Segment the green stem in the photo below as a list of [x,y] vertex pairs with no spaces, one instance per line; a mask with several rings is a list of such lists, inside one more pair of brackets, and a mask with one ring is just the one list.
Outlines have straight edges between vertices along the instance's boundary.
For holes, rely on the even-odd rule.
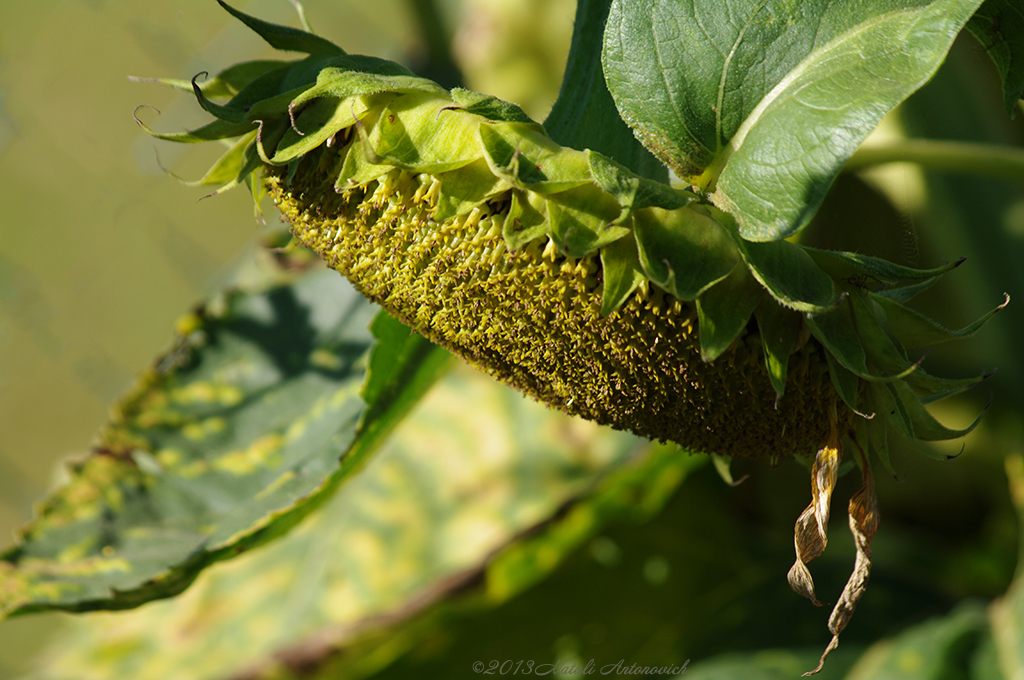
[[988,175],[1024,183],[1024,150],[1000,145],[915,139],[883,144],[871,144],[861,147],[847,162],[844,169],[850,171],[881,164],[899,162],[915,163],[927,167],[971,174]]
[[440,13],[435,0],[407,0],[407,4],[414,15],[427,52],[425,63],[417,71],[419,75],[433,80],[446,88],[461,87],[463,83],[462,73],[453,60],[450,49],[451,38]]
[[544,124],[546,131],[559,144],[577,149],[592,149],[612,158],[639,175],[667,183],[667,171],[664,165],[645,149],[622,120],[605,83],[601,60],[604,32],[611,0],[578,0],[572,43],[559,96]]

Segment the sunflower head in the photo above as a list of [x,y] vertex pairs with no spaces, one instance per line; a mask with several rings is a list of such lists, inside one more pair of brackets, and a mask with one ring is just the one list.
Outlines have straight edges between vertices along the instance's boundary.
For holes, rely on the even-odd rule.
[[830,500],[845,439],[863,473],[863,487],[850,503],[851,525],[858,540],[858,566],[830,621],[835,643],[863,589],[870,563],[868,546],[878,523],[869,459],[877,456],[888,469],[887,432],[894,430],[912,442],[960,437],[975,426],[954,430],[941,425],[923,408],[926,402],[964,390],[982,378],[949,380],[929,375],[907,351],[974,332],[995,310],[965,329],[949,331],[909,308],[906,302],[960,262],[925,270],[906,268],[863,255],[812,249],[788,241],[754,242],[744,239],[731,215],[711,205],[701,194],[642,178],[603,154],[559,146],[516,105],[460,88],[449,92],[389,61],[348,54],[318,36],[265,23],[228,8],[275,46],[309,54],[302,60],[241,63],[202,83],[162,82],[189,89],[216,120],[191,132],[152,135],[178,142],[236,140],[200,183],[268,189],[298,239],[399,320],[482,369],[555,408],[695,451],[730,457],[806,458],[812,461],[812,502],[795,524],[797,559],[789,578],[794,589],[817,602],[806,564],[824,549]]

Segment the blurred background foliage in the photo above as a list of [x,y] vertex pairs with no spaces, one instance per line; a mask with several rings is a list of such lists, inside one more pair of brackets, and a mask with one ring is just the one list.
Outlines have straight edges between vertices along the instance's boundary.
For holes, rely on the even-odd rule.
[[[700,457],[681,456],[553,414],[464,369],[438,386],[361,477],[291,536],[237,560],[211,568],[185,596],[125,613],[28,616],[0,622],[0,678],[251,677],[250,670],[321,677],[470,677],[472,661],[519,659],[673,664],[693,658],[688,676],[725,677],[791,677],[813,666],[827,638],[827,610],[816,610],[789,590],[784,576],[792,560],[792,525],[807,499],[807,472],[798,465],[735,464],[734,476],[751,475],[740,487],[728,488]],[[159,129],[174,130],[205,122],[192,98],[169,90],[127,82],[126,75],[180,77],[271,54],[266,45],[208,0],[139,5],[99,0],[0,2],[0,460],[0,528],[7,537],[30,517],[31,503],[61,478],[58,460],[83,454],[112,402],[167,343],[175,319],[228,282],[276,223],[260,225],[244,190],[201,202],[162,172],[198,178],[217,150],[160,145],[158,149],[129,116],[140,102],[160,108]],[[933,373],[959,376],[999,369],[982,387],[934,409],[943,422],[962,427],[991,400],[993,405],[957,460],[940,465],[907,448],[893,452],[899,479],[878,475],[883,524],[874,544],[875,565],[868,593],[822,676],[884,677],[886,658],[942,660],[934,674],[919,664],[917,677],[994,677],[983,609],[1009,587],[1018,561],[1020,533],[1005,469],[1024,452],[1024,363],[1018,344],[1024,330],[1024,188],[1000,182],[892,165],[841,177],[805,238],[808,244],[854,250],[921,267],[967,255],[968,261],[921,298],[921,310],[951,326],[963,325],[1001,301],[1004,290],[1016,299],[975,338],[936,349],[926,360]],[[556,97],[571,32],[573,0],[449,0],[439,3],[436,30],[424,33],[415,0],[308,0],[303,4],[314,29],[351,51],[395,59],[425,73],[518,102],[540,120]],[[994,71],[976,40],[963,36],[935,80],[887,119],[878,134],[1024,144],[1024,116],[1006,119]],[[854,550],[838,503],[831,547],[812,567],[821,592],[836,597],[848,575]],[[267,20],[295,25],[294,9],[284,0],[252,0],[239,8]],[[514,598],[521,574],[543,574],[552,576]],[[843,478],[835,498],[851,496],[858,480]],[[436,43],[439,32],[451,46],[449,62]],[[556,523],[538,519],[561,507]],[[958,441],[940,448],[957,454]]]

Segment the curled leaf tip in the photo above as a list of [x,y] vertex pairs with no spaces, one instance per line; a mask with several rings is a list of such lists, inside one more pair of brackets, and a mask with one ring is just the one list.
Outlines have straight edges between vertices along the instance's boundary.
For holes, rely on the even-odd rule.
[[166,174],[170,175],[176,179],[181,179],[176,176],[167,168],[163,165],[160,158],[158,149],[154,148],[154,155],[155,161],[160,170]]
[[[306,136],[305,133],[298,129],[294,112],[297,104],[294,101],[289,103],[288,108],[288,112],[291,128],[295,133],[301,137]],[[353,116],[355,116],[354,109],[354,103],[353,106]]]
[[141,121],[137,114],[138,111],[143,108],[147,108],[154,111],[159,115],[161,114],[160,110],[159,110],[152,106],[147,104],[141,104],[136,106],[132,113],[133,118],[137,124],[145,130],[149,131],[151,129]]

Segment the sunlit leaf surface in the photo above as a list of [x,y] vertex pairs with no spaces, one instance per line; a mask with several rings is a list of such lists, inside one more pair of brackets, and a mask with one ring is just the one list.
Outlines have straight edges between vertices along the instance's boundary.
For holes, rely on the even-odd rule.
[[[494,553],[549,521],[559,524],[562,509],[577,507],[610,470],[619,475],[651,446],[637,438],[559,415],[471,370],[463,368],[441,382],[364,468],[309,520],[272,545],[204,573],[190,590],[177,599],[128,613],[90,615],[79,618],[73,633],[36,677],[220,678],[244,677],[256,667],[273,676],[275,666],[303,661],[314,666],[332,662],[331,648],[348,646],[383,626],[395,626],[481,579]],[[513,592],[552,566],[551,557],[576,547],[599,523],[604,511],[589,509],[590,523],[577,516],[558,541],[545,540],[542,552],[528,546],[504,561],[502,583]],[[662,479],[647,492],[656,509],[681,478],[681,471],[701,460],[664,447],[663,455],[635,481]],[[377,655],[389,660],[416,639],[391,632]],[[603,504],[638,512],[630,505],[642,496],[622,495],[632,487],[619,484]],[[356,669],[370,662],[356,658]]]
[[384,320],[374,323],[383,338],[376,349],[387,356],[388,370],[374,369],[367,387],[370,408],[361,396],[374,337],[368,327],[377,310],[330,270],[314,270],[284,284],[253,292],[231,291],[178,322],[181,335],[174,348],[155,363],[116,407],[88,457],[70,467],[70,479],[37,507],[37,518],[25,529],[18,545],[4,553],[0,562],[0,614],[49,608],[74,609],[125,608],[178,593],[209,563],[235,555],[286,531],[337,485],[422,392],[446,361],[447,354]]
[[651,0],[615,0],[612,7],[605,39],[604,62],[608,86],[622,115],[646,146],[679,174],[715,191],[714,202],[737,217],[742,237],[756,241],[780,240],[797,232],[809,222],[843,163],[889,110],[924,84],[941,64],[953,40],[981,2],[977,0],[876,0],[856,3],[834,0],[795,3],[771,0],[739,0],[725,4],[700,0],[666,3]]

